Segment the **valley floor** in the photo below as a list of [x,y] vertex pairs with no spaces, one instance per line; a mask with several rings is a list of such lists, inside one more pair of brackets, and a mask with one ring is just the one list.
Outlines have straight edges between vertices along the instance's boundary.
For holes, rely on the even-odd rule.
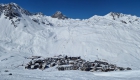
[[[6,54],[1,54],[0,61],[0,80],[133,80],[131,79],[136,80],[140,80],[140,70],[138,69],[133,70],[135,69],[128,71],[124,71],[108,72],[90,72],[74,70],[59,71],[54,67],[47,69],[43,70],[43,71],[38,69],[34,70],[29,70],[24,68],[24,66],[18,66],[24,63],[25,65],[28,61],[29,63],[29,59],[25,59],[25,57],[27,56],[25,53],[23,57],[23,54],[14,53],[14,56],[13,54],[9,54],[5,53]],[[8,75],[11,73],[12,73],[12,75]],[[8,70],[8,72],[4,71],[7,70]]]
[[[4,72],[4,71],[3,69],[0,73],[0,80],[133,80],[131,79],[135,80],[139,80],[140,78],[140,70],[125,71],[119,72],[93,72],[77,71],[57,71],[53,69],[41,71],[42,70],[25,70],[17,69],[15,70],[9,70],[9,72]],[[12,75],[9,75],[9,73],[12,73]]]

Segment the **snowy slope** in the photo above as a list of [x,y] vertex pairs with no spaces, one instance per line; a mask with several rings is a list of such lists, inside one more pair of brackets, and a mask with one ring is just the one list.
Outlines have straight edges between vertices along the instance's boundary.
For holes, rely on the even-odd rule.
[[[1,70],[8,69],[15,69],[16,66],[21,65],[21,63],[26,63],[26,59],[24,58],[34,55],[39,55],[44,57],[53,56],[57,55],[62,54],[73,56],[80,56],[85,59],[90,61],[94,61],[95,59],[99,59],[107,61],[110,63],[112,63],[125,67],[130,67],[133,69],[140,69],[140,63],[139,65],[140,57],[140,25],[139,27],[140,22],[140,18],[136,16],[129,15],[120,13],[115,13],[111,12],[104,16],[98,16],[96,15],[88,19],[82,19],[84,20],[76,19],[63,19],[65,20],[54,18],[41,14],[42,13],[33,14],[23,9],[16,4],[15,3],[12,3],[8,4],[1,4],[0,7],[0,60],[0,64],[3,64],[0,67]],[[85,73],[81,73],[82,76]],[[5,11],[8,9],[9,12]],[[6,15],[4,14],[8,14],[8,16]],[[57,74],[57,72],[55,73],[53,74]],[[11,18],[12,15],[12,20]],[[89,73],[92,74],[94,73]]]
[[10,71],[14,74],[12,76],[7,73],[2,72],[0,78],[2,80],[139,80],[140,76],[138,75],[140,75],[140,71],[136,71],[120,72],[113,72],[103,73],[105,72],[101,73],[96,73],[95,71],[95,73],[79,71],[51,71],[53,72],[47,71],[39,71],[41,70],[35,71],[28,71],[30,70],[26,71],[28,70],[24,71],[19,70],[15,71]]

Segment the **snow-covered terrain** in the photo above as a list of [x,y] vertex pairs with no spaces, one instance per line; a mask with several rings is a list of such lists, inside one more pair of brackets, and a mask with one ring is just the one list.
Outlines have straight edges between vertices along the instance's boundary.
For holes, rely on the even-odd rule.
[[[28,11],[23,9],[15,3],[8,4],[0,4],[0,65],[1,63],[0,70],[0,80],[32,80],[48,80],[48,79],[52,80],[56,79],[65,80],[91,80],[95,79],[95,80],[99,79],[106,80],[130,80],[134,79],[135,80],[139,80],[140,72],[140,42],[140,18],[136,16],[128,15],[120,13],[115,13],[111,12],[104,16],[99,16],[95,15],[91,18],[82,20],[78,19],[62,19],[52,18],[51,16],[47,16],[40,13],[33,14]],[[54,56],[59,54],[63,55],[76,56],[80,56],[85,59],[91,61],[99,59],[107,62],[116,64],[123,67],[130,67],[134,70],[130,71],[122,72],[96,73],[89,72],[73,71],[54,71],[54,69],[50,70],[43,70],[45,71],[37,70],[33,71],[29,70],[25,70],[24,67],[17,67],[22,64],[25,64],[29,61],[25,58],[32,56],[40,56],[47,57]],[[9,70],[9,72],[4,72],[4,70]],[[11,73],[14,75],[7,75]]]

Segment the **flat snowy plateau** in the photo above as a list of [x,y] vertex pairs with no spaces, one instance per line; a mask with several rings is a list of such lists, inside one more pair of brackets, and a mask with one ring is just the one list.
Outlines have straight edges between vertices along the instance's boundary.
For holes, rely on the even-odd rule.
[[[96,15],[88,19],[82,19],[84,20],[76,19],[61,19],[53,18],[49,16],[42,15],[41,13],[36,14],[32,14],[18,6],[18,5],[14,3],[8,4],[0,4],[0,80],[140,80],[140,18],[136,16],[128,15],[120,13],[110,13],[104,16],[98,16]],[[90,61],[99,60],[107,61],[109,63],[115,64],[119,66],[133,68],[129,71],[105,72],[93,72],[75,71],[69,70],[71,71],[57,71],[56,69],[52,68],[41,71],[42,70],[28,70],[24,69],[24,67],[19,65],[29,63],[27,57],[36,56],[51,57],[57,55],[61,55],[76,56],[80,56],[86,60]],[[4,71],[8,69],[8,72]],[[12,75],[8,74],[12,73]]]
[[37,70],[33,71],[25,70],[13,70],[9,71],[12,72],[12,75],[8,75],[8,73],[6,73],[2,72],[0,78],[2,80],[139,80],[140,78],[140,72],[139,70],[135,71],[136,70],[131,71],[121,72],[110,72],[104,73],[106,72],[99,72],[101,73],[95,72],[96,73],[91,72],[75,71],[49,71],[45,70],[43,71]]

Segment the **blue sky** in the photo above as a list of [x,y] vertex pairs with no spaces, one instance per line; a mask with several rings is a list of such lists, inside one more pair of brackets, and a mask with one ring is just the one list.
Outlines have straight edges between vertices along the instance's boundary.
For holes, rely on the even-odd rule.
[[60,11],[65,15],[71,18],[75,18],[86,19],[92,17],[94,15],[105,15],[110,12],[120,12],[126,14],[130,14],[135,15],[140,17],[140,9],[139,11],[140,5],[140,0],[0,0],[0,3],[8,3],[12,2],[16,3],[23,8],[29,11],[34,13],[35,12],[41,12],[46,15],[50,16],[56,12],[56,11]]

